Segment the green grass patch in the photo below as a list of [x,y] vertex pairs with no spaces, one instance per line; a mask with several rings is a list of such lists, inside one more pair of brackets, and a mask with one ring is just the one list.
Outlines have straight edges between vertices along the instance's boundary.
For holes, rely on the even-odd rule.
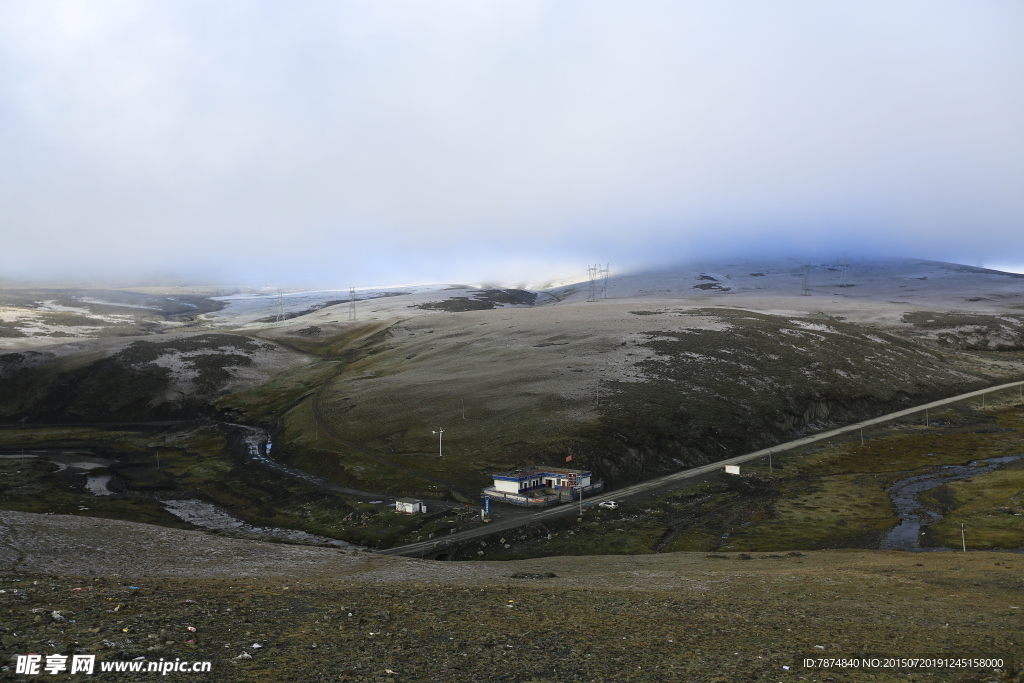
[[747,525],[736,530],[719,546],[719,550],[756,551],[805,549],[853,545],[859,545],[858,540],[869,542],[899,523],[888,494],[880,483],[872,477],[851,474],[819,478],[810,487],[803,483],[792,487],[771,506],[770,513],[752,516]]
[[145,498],[126,498],[118,496],[97,496],[73,486],[73,482],[60,475],[58,466],[45,460],[37,459],[5,459],[0,460],[0,508],[24,512],[83,516],[149,523],[178,528],[192,528],[166,511],[158,501]]
[[965,528],[965,535],[968,547],[979,549],[1014,548],[1024,547],[1024,464],[1019,461],[1008,468],[949,483],[942,487],[952,493],[954,508],[948,511],[943,519],[930,527],[931,543],[951,547],[959,547],[961,543],[961,523]]
[[219,410],[232,410],[240,412],[246,420],[255,423],[263,423],[274,422],[304,398],[310,395],[325,382],[337,373],[338,363],[331,361],[309,362],[311,363],[278,375],[261,385],[222,397],[213,404]]

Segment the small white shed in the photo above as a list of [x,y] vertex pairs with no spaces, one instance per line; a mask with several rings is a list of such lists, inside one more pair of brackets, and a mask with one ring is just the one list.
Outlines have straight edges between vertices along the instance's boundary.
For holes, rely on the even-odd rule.
[[400,513],[411,514],[426,513],[426,506],[422,500],[420,500],[409,498],[402,498],[397,500],[396,501],[396,511]]

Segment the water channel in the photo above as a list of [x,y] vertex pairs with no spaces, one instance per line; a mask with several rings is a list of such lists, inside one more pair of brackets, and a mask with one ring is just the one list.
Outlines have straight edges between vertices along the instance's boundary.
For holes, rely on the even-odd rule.
[[960,480],[991,472],[1008,463],[1024,457],[1024,453],[982,460],[973,461],[965,465],[948,465],[933,473],[912,476],[898,481],[887,489],[901,523],[890,531],[881,541],[880,548],[888,550],[927,551],[949,550],[949,548],[920,548],[919,536],[922,525],[934,524],[942,519],[942,515],[924,508],[918,497],[923,492],[953,481]]
[[266,537],[278,538],[292,542],[328,544],[346,548],[357,548],[361,547],[347,542],[313,534],[300,530],[270,527],[258,527],[247,524],[235,518],[212,504],[193,499],[162,501],[166,510],[186,522],[205,529],[229,531]]

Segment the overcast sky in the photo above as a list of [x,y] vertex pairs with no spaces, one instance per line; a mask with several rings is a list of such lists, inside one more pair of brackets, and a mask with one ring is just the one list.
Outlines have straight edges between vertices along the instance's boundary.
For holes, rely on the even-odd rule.
[[512,283],[580,271],[597,260],[622,267],[701,257],[763,255],[893,254],[1007,265],[1024,265],[1024,3],[1013,1],[628,1],[345,2],[0,0],[0,277],[175,275],[250,284],[361,285],[421,281],[488,280]]

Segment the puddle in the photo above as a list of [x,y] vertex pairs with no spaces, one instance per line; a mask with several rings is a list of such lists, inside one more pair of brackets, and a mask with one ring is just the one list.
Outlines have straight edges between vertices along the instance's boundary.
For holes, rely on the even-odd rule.
[[[41,459],[58,465],[57,473],[68,469],[87,474],[90,470],[106,468],[116,461],[71,451],[62,452],[47,452],[27,453],[16,455],[0,455],[4,459]],[[107,486],[111,479],[111,475],[90,475],[86,477],[85,489],[96,496],[104,496],[115,495]]]
[[58,463],[62,469],[65,468],[79,469],[88,471],[89,470],[107,467],[108,465],[103,463],[82,461],[73,461],[66,463]]
[[344,541],[316,535],[300,530],[277,528],[256,527],[238,520],[211,504],[199,500],[189,499],[187,500],[167,500],[163,502],[169,512],[182,520],[205,529],[230,531],[267,536],[303,543],[328,543],[339,547],[352,548],[362,547]]
[[91,493],[98,496],[104,496],[115,495],[107,486],[111,479],[111,475],[99,475],[97,476],[89,476],[86,481],[85,488]]
[[917,498],[920,493],[952,481],[964,479],[993,471],[1000,466],[1024,456],[1019,454],[983,460],[973,461],[965,465],[954,465],[944,466],[940,471],[929,474],[912,476],[898,481],[887,489],[901,523],[890,531],[881,541],[880,548],[888,550],[922,551],[945,550],[941,548],[929,548],[923,549],[919,547],[919,535],[921,526],[936,523],[942,519],[941,515],[925,509]]
[[96,457],[89,454],[71,451],[64,451],[60,452],[41,452],[6,455],[0,455],[4,459],[42,459],[58,465],[58,472],[69,468],[85,471],[101,468],[114,464],[114,460]]

